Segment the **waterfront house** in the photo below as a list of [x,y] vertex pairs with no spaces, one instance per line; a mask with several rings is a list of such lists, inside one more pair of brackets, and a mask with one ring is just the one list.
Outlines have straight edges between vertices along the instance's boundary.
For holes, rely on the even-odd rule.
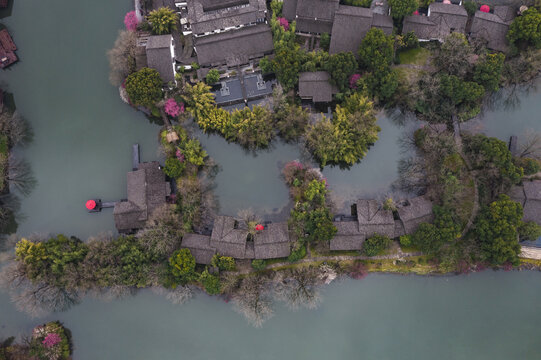
[[254,238],[253,244],[254,248],[254,259],[271,259],[289,257],[291,250],[291,244],[288,231],[288,224],[284,222],[282,223],[271,223],[265,226],[265,229],[257,232]]
[[119,202],[115,203],[113,213],[115,223],[117,230],[121,233],[130,233],[144,227],[147,220],[155,209],[165,204],[167,196],[169,196],[171,192],[170,184],[165,180],[165,176],[160,167],[159,162],[138,163],[138,169],[127,173],[127,199]]
[[148,67],[158,71],[164,83],[175,82],[175,59],[174,61],[175,53],[174,44],[172,35],[168,34],[169,35],[159,35],[149,36],[146,43],[146,62]]
[[421,223],[431,223],[434,219],[432,208],[432,202],[425,196],[420,196],[406,200],[405,203],[398,207],[397,211],[399,218],[404,230],[404,234],[413,234]]
[[8,4],[8,0],[0,0],[0,8],[7,8]]
[[302,100],[309,100],[315,103],[325,103],[332,102],[333,95],[338,94],[338,88],[334,85],[330,83],[330,75],[324,71],[319,71],[315,72],[306,72],[300,73],[299,78],[298,94]]
[[420,41],[425,41],[436,40],[443,42],[448,35],[454,32],[465,34],[466,24],[468,20],[468,15],[465,9],[460,5],[449,3],[433,3],[429,5],[427,16],[421,14],[406,16],[403,23],[403,33],[414,32]]
[[473,18],[470,34],[469,34],[471,38],[480,38],[486,40],[488,49],[504,52],[508,50],[509,46],[507,39],[507,33],[510,25],[515,17],[515,13],[510,6],[495,6],[493,13],[488,12],[477,11]]
[[15,53],[17,48],[7,29],[2,29],[0,32],[0,68],[5,68],[14,63],[18,61],[18,59]]
[[238,228],[238,222],[233,217],[225,216],[219,216],[215,219],[210,240],[210,246],[216,249],[217,253],[221,255],[228,256],[238,259],[245,259],[246,255],[248,231],[247,230]]
[[363,234],[368,238],[375,234],[383,235],[392,238],[394,237],[395,229],[395,224],[392,211],[383,209],[383,207],[377,200],[366,200],[362,199],[357,201],[356,207],[359,232]]
[[365,235],[359,231],[359,225],[357,221],[335,221],[333,223],[337,229],[337,233],[330,241],[330,251],[343,251],[360,250],[362,249],[362,245],[365,239]]
[[541,180],[533,180],[535,181],[524,180],[522,186],[514,186],[511,190],[509,194],[512,199],[522,204],[524,211],[523,221],[527,222],[532,221],[541,226]]
[[330,34],[332,30],[335,14],[339,7],[339,0],[284,0],[282,14],[289,22],[296,21],[296,31],[301,33],[318,34],[326,33]]
[[391,35],[393,28],[393,23],[392,18],[388,15],[374,12],[374,10],[360,7],[340,5],[335,13],[332,29],[329,53],[332,54],[343,52],[351,52],[358,58],[358,52],[361,42],[372,27],[380,28],[386,35]]
[[207,265],[211,263],[212,258],[216,253],[216,249],[210,246],[210,236],[208,236],[197,234],[187,234],[183,236],[181,248],[185,248],[189,249],[192,255],[194,256],[196,263],[201,264]]
[[248,64],[253,60],[261,58],[273,52],[272,34],[270,27],[266,22],[267,7],[264,0],[188,0],[187,5],[188,15],[186,20],[193,36],[194,48],[197,55],[198,63],[203,67],[215,67],[225,65],[232,67]]

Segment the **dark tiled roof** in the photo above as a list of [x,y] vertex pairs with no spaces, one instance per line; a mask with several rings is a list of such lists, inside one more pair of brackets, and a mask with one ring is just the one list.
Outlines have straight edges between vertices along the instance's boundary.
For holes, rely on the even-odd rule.
[[148,67],[155,69],[159,72],[162,80],[166,83],[174,80],[174,76],[173,55],[171,51],[172,37],[171,35],[158,35],[156,36],[150,36],[147,42],[146,49],[147,63]]
[[246,246],[248,231],[241,229],[236,229],[235,224],[236,222],[234,218],[226,216],[220,216],[215,219],[210,241],[210,246],[216,249],[217,253],[226,256],[230,256],[239,259],[244,259],[246,254]]
[[508,193],[509,197],[514,201],[518,202],[523,206],[525,205],[525,201],[526,199],[523,186],[513,186]]
[[413,15],[405,17],[403,25],[403,33],[413,31],[420,40],[438,40],[443,41],[447,36],[453,32],[464,33],[468,17],[466,10],[461,5],[438,3],[432,3],[429,7],[429,16],[417,15]]
[[[288,0],[288,4],[284,6],[284,16],[292,21],[296,19],[296,30],[301,32],[320,33],[331,33],[332,29],[335,12],[338,8],[339,4],[339,0],[298,0],[292,2]],[[292,16],[291,12],[294,5],[296,5],[295,16]]]
[[403,35],[409,32],[413,32],[419,39],[424,40],[435,39],[437,32],[436,24],[431,21],[427,16],[419,15],[413,15],[404,17],[403,28]]
[[269,26],[265,24],[255,26],[252,26],[198,38],[197,37],[195,46],[199,64],[203,66],[216,66],[224,64],[231,66],[240,65],[246,63],[251,59],[260,57],[273,52],[272,34]]
[[467,17],[468,16],[466,11],[465,8],[459,5],[452,4],[438,3],[435,2],[429,5],[429,10],[431,14],[432,17],[435,13],[442,14],[457,15],[463,17]]
[[358,200],[357,205],[357,217],[359,225],[359,232],[363,233],[367,238],[374,234],[378,234],[387,236],[391,238],[394,236],[395,226],[393,215],[391,211],[384,210],[380,203],[375,200]]
[[264,0],[229,0],[225,1],[215,0],[188,0],[188,17],[194,34],[201,34],[211,32],[217,30],[251,24],[263,21],[265,17],[266,9],[266,5]]
[[337,221],[333,223],[337,229],[337,232],[335,236],[330,242],[330,250],[334,251],[345,250],[362,250],[362,245],[365,239],[365,235],[360,232],[359,231],[358,223],[355,221]]
[[432,203],[426,196],[421,196],[406,200],[407,204],[398,208],[399,217],[403,224],[406,234],[410,234],[414,232],[420,224],[424,222],[431,223],[433,220]]
[[541,180],[535,180],[533,181],[525,181],[524,184],[524,189],[525,195],[527,200],[536,200],[541,201]]
[[299,96],[303,99],[308,99],[314,102],[332,102],[332,96],[338,92],[337,88],[329,82],[330,78],[329,74],[324,71],[319,71],[317,72],[308,72],[300,73],[299,78]]
[[513,186],[509,193],[510,198],[515,201],[520,203],[523,207],[524,213],[523,221],[532,221],[540,225],[541,225],[541,180],[529,181],[525,180],[522,186]]
[[331,43],[330,44],[329,53],[332,54],[343,52],[352,52],[356,57],[358,52],[361,42],[365,35],[370,30],[373,19],[373,14],[371,10],[366,8],[350,6],[345,6],[341,5],[335,15],[335,20],[332,29]]
[[255,259],[265,259],[280,258],[289,256],[291,244],[289,238],[288,227],[287,223],[272,223],[267,225],[265,229],[257,233],[254,240]]
[[372,26],[380,29],[387,35],[388,35],[392,34],[393,28],[393,21],[391,17],[391,16],[374,13],[373,17]]
[[210,264],[212,258],[216,252],[216,249],[210,246],[210,238],[211,237],[197,234],[187,234],[183,236],[181,247],[184,248],[188,248],[194,257],[197,264]]
[[[477,11],[474,16],[472,23],[470,34],[471,38],[481,38],[486,40],[488,48],[499,51],[506,51],[509,46],[506,36],[511,22],[513,20],[503,20],[515,15],[510,11],[502,8],[511,8],[507,7],[495,7],[495,13],[488,13]],[[497,12],[505,18],[502,18],[496,14],[496,9],[501,9]]]
[[158,162],[140,163],[138,170],[127,173],[127,201],[115,203],[113,213],[116,226],[119,232],[129,232],[143,227],[149,215],[158,207],[166,203],[166,198],[170,193],[170,184],[165,181],[165,176],[160,168]]
[[291,22],[295,21],[297,5],[298,0],[284,0],[283,2],[282,15],[284,17]]

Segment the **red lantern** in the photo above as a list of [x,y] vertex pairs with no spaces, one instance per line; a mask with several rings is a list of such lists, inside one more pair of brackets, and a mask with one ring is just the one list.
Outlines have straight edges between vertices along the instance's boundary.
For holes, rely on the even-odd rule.
[[92,210],[95,209],[96,205],[96,202],[93,200],[88,200],[86,203],[86,207],[88,210]]
[[259,224],[255,226],[255,230],[258,231],[260,231],[264,230],[264,226],[260,224]]
[[487,5],[483,5],[480,7],[480,11],[482,12],[489,13],[490,11],[490,7]]
[[417,10],[416,9],[413,13],[413,15],[419,15],[419,11]]

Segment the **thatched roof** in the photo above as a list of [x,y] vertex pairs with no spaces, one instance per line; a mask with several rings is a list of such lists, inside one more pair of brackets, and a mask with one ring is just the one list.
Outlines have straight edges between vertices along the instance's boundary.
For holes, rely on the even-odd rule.
[[150,162],[148,163],[139,163],[138,170],[127,173],[127,201],[119,202],[115,203],[113,213],[116,227],[119,232],[130,232],[143,227],[149,215],[158,207],[166,203],[166,197],[171,193],[170,184],[165,181],[165,175],[159,167],[159,162]]
[[319,71],[315,72],[304,72],[299,74],[299,96],[303,99],[315,102],[331,102],[334,94],[338,93],[337,87],[329,82],[330,80],[330,75],[324,71]]
[[404,228],[406,234],[412,234],[417,228],[421,223],[426,222],[430,223],[433,221],[432,202],[425,196],[420,196],[414,198],[408,199],[405,205],[398,208],[398,213],[399,217],[403,224]]
[[254,243],[255,259],[265,259],[280,258],[289,256],[291,245],[288,232],[288,225],[285,223],[272,223],[267,225],[264,230],[257,233],[254,239]]
[[216,249],[210,246],[210,238],[211,237],[197,234],[187,234],[183,236],[181,247],[184,248],[188,248],[198,264],[210,264],[212,258],[216,252]]
[[357,216],[359,227],[359,232],[364,234],[367,238],[374,234],[378,234],[387,236],[391,238],[394,236],[395,228],[394,220],[392,212],[388,210],[384,210],[380,203],[375,200],[357,200]]
[[365,235],[359,231],[358,223],[355,221],[337,221],[333,223],[337,229],[337,232],[335,236],[330,242],[330,251],[338,251],[342,250],[346,251],[353,250],[362,250],[362,245],[365,239]]
[[172,45],[173,37],[170,35],[157,35],[149,37],[146,46],[146,61],[149,68],[157,69],[164,83],[167,83],[174,80],[175,71],[174,68],[174,54],[172,51]]
[[531,221],[535,222],[541,226],[541,180],[537,180],[533,181],[524,181],[524,190],[526,201],[524,207],[524,221]]
[[296,21],[296,30],[300,32],[313,33],[319,34],[324,33],[331,33],[334,19],[335,12],[338,8],[339,4],[339,0],[284,0],[283,13],[284,17],[290,21]]
[[258,23],[264,22],[267,9],[266,7],[265,0],[188,0],[188,18],[194,34],[201,34],[210,33],[216,30],[220,30]]
[[246,255],[246,246],[248,231],[243,229],[236,229],[236,222],[234,218],[227,216],[219,216],[215,219],[210,241],[210,246],[214,247],[219,254],[232,257],[238,259],[244,259]]
[[514,16],[514,14],[511,8],[507,6],[496,6],[493,13],[487,13],[479,11],[476,12],[473,18],[470,34],[471,38],[481,38],[487,41],[487,47],[494,50],[501,51],[507,51],[509,44],[506,37],[510,25]]
[[247,63],[252,59],[262,57],[273,52],[273,46],[271,30],[267,24],[260,24],[239,29],[206,36],[195,39],[195,48],[197,55],[199,64],[203,66],[216,66],[223,65],[232,66],[241,65]]

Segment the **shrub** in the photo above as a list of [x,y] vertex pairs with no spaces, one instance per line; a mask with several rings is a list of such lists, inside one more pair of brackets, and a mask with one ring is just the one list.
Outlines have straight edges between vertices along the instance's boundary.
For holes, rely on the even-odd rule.
[[257,271],[261,271],[265,269],[266,267],[266,261],[261,259],[256,259],[251,262],[251,264],[252,268]]
[[212,69],[207,73],[206,78],[206,83],[209,84],[213,84],[219,81],[220,77],[220,73],[216,69]]
[[178,116],[181,112],[181,108],[177,102],[173,98],[169,98],[165,103],[164,107],[164,111],[170,116],[174,118],[178,117]]
[[306,247],[305,245],[301,245],[294,249],[293,249],[288,257],[288,261],[290,262],[294,262],[298,261],[302,259],[306,256]]
[[221,291],[221,286],[220,279],[216,276],[209,273],[207,269],[205,269],[201,274],[199,279],[200,281],[204,287],[206,292],[210,295],[216,295],[220,293]]
[[165,164],[164,173],[168,176],[173,179],[175,179],[179,178],[182,174],[186,166],[184,162],[182,162],[177,158],[170,158],[166,159]]
[[163,96],[162,89],[163,80],[161,78],[159,74],[156,70],[148,68],[141,68],[143,69],[129,75],[126,80],[126,88],[130,101],[135,105],[141,105],[150,108],[154,106]]
[[320,42],[320,46],[323,50],[327,51],[329,50],[330,42],[330,35],[327,33],[322,33],[321,35]]
[[465,1],[463,5],[469,16],[473,16],[478,9],[478,4],[472,1]]
[[169,260],[170,271],[173,276],[175,280],[183,284],[193,280],[195,273],[195,268],[196,264],[195,259],[191,253],[189,249],[180,249],[175,251]]
[[541,237],[541,226],[537,225],[535,222],[531,221],[529,222],[522,222],[519,226],[518,230],[520,239],[522,241],[526,240],[529,241],[534,241]]
[[412,240],[411,235],[401,235],[399,239],[400,244],[402,247],[406,247],[406,248],[411,246],[412,244]]
[[137,29],[138,21],[135,11],[131,11],[125,14],[124,22],[126,29],[126,30],[133,31],[135,31]]
[[235,265],[235,261],[232,257],[222,256],[218,255],[220,254],[215,254],[212,259],[211,261],[211,265],[216,267],[220,270],[225,271],[230,271],[235,270],[236,264]]
[[517,160],[517,166],[522,167],[524,171],[524,175],[532,175],[537,173],[541,170],[541,166],[539,161],[535,159],[529,158],[521,158]]
[[369,238],[364,241],[362,251],[367,256],[376,256],[389,247],[391,243],[391,239],[387,236],[375,234]]
[[166,7],[159,8],[150,12],[147,18],[152,27],[153,34],[160,35],[169,34],[177,28],[178,17],[174,10],[170,9]]

